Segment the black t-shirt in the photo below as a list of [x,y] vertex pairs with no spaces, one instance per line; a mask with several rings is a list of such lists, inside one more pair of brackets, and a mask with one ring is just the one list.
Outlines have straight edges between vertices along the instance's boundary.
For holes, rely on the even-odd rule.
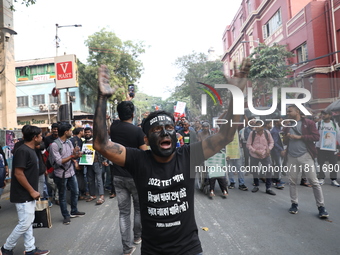
[[10,192],[10,201],[14,203],[23,203],[27,201],[32,201],[34,200],[30,195],[28,191],[19,183],[15,176],[15,168],[24,168],[24,173],[27,179],[27,180],[34,190],[38,191],[39,169],[39,161],[35,149],[32,149],[25,144],[17,149],[13,157],[13,166],[11,183]]
[[189,130],[189,132],[185,132],[182,128],[182,130],[180,130],[177,132],[183,136],[183,140],[185,144],[189,144],[197,142],[197,136],[195,132],[196,131]]
[[44,139],[45,149],[47,149],[51,143],[59,137],[57,135],[56,137],[52,134],[53,135],[46,136]]
[[[111,141],[118,143],[126,147],[137,148],[145,144],[144,139],[145,135],[140,127],[135,126],[131,123],[125,122],[119,120],[115,120],[111,125],[110,129],[110,133]],[[114,172],[113,172],[115,177],[116,176],[131,177],[131,175],[123,168],[115,164],[113,164]]]
[[190,177],[190,166],[192,172],[195,165],[199,166],[204,159],[201,141],[190,145],[177,148],[174,156],[169,163],[159,163],[153,157],[151,151],[144,151],[130,148],[126,148],[126,158],[125,167],[133,176],[138,192],[141,211],[142,229],[142,254],[163,255],[194,255],[202,252],[201,244],[198,235],[198,231],[194,215],[194,195],[195,179]]

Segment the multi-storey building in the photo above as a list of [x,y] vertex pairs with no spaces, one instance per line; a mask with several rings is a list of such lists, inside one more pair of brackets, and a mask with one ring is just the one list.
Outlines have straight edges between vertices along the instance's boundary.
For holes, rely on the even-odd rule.
[[[55,75],[54,58],[43,58],[45,59],[40,59],[20,61],[16,61],[16,80],[17,110],[17,129],[27,124],[39,126],[43,131],[47,131],[51,124],[58,121],[58,110],[60,105],[66,104],[66,89],[60,90],[59,97],[54,97],[52,91],[55,87],[55,83],[54,81]],[[77,86],[76,88],[69,88],[69,93],[71,100],[74,120],[84,120],[86,121],[92,119],[94,111],[93,105],[89,105],[87,98],[90,96],[90,91],[87,92],[86,88],[82,86],[82,93]]]
[[260,43],[264,43],[269,46],[275,43],[286,45],[288,50],[294,53],[295,57],[291,59],[292,76],[295,80],[295,86],[303,87],[309,90],[312,94],[312,100],[308,101],[312,109],[323,109],[332,102],[339,98],[340,78],[340,64],[340,0],[243,0],[239,9],[230,25],[227,26],[224,32],[223,37],[224,54],[222,59],[224,63],[224,70],[227,76],[233,76],[232,72],[233,62],[239,63],[245,57],[249,56],[254,49]]

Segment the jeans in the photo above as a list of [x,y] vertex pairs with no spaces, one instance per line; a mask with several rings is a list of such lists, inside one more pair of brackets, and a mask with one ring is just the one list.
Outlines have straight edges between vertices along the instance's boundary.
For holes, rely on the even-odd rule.
[[[330,179],[332,180],[336,180],[337,178],[337,173],[338,169],[336,165],[337,163],[337,153],[336,155],[334,151],[327,151],[318,149],[318,155],[317,159],[319,166],[320,171],[318,175],[318,178],[321,179],[325,179],[325,171],[326,173],[328,169],[330,173]],[[331,169],[328,165],[326,167],[325,163],[327,160],[332,167]]]
[[78,198],[79,193],[77,180],[75,175],[71,176],[73,177],[65,178],[61,178],[54,176],[54,181],[56,184],[58,188],[59,192],[59,199],[60,207],[63,218],[70,217],[70,215],[67,209],[66,194],[66,189],[69,188],[71,192],[71,214],[74,213],[78,212],[77,206]]
[[[242,160],[240,159],[231,159],[226,162],[232,167],[233,167],[233,170],[236,169],[238,174],[238,179],[239,185],[244,185],[244,173],[241,171],[240,171]],[[229,179],[230,183],[235,183],[234,177],[233,177],[235,172],[231,171],[228,174]]]
[[130,219],[131,209],[131,196],[133,200],[134,210],[134,222],[133,226],[134,240],[140,239],[141,235],[141,227],[140,211],[138,195],[136,187],[133,179],[128,177],[116,176],[114,178],[114,183],[116,191],[116,195],[118,202],[118,206],[120,214],[119,217],[120,227],[121,237],[122,235],[123,253],[126,254],[130,252],[132,248],[131,231],[131,223]]
[[16,207],[18,216],[18,223],[10,235],[7,239],[5,245],[4,243],[4,248],[8,250],[12,250],[16,245],[19,238],[23,235],[24,239],[25,252],[31,251],[35,249],[35,239],[33,235],[33,229],[32,224],[34,220],[35,216],[35,210],[36,200],[23,203],[15,203]]
[[[250,164],[252,167],[256,167],[260,168],[259,165],[260,161],[262,165],[267,167],[266,176],[266,189],[270,189],[271,188],[272,180],[271,175],[272,177],[272,173],[273,172],[269,171],[270,159],[270,157],[264,158],[265,159],[255,158],[251,156],[250,159]],[[257,171],[253,171],[254,182],[255,186],[259,186],[259,172]]]
[[324,199],[322,190],[317,178],[316,171],[314,165],[314,161],[308,152],[300,157],[296,158],[293,157],[288,154],[288,159],[287,163],[288,169],[290,169],[289,173],[290,195],[291,199],[291,203],[295,203],[298,204],[297,182],[298,176],[302,169],[309,181],[312,186],[314,195],[316,202],[317,206],[324,206]]
[[104,195],[104,189],[102,175],[102,170],[100,165],[99,162],[94,162],[92,166],[87,166],[87,174],[89,186],[89,192],[91,196],[95,196],[96,194],[96,181],[99,195]]

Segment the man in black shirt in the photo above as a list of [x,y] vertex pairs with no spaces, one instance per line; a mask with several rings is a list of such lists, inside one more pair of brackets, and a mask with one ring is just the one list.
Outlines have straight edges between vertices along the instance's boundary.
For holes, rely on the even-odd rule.
[[[177,140],[174,121],[172,115],[163,111],[157,111],[150,114],[144,121],[142,126],[144,131],[146,144],[150,146],[151,150],[144,151],[133,148],[126,147],[108,140],[105,127],[107,99],[115,92],[108,83],[108,69],[103,65],[99,71],[99,87],[98,100],[94,120],[94,148],[99,151],[102,155],[116,164],[125,168],[133,176],[138,192],[140,204],[142,224],[142,243],[141,254],[174,255],[194,255],[201,254],[202,250],[194,215],[194,191],[195,183],[194,174],[195,166],[199,166],[202,161],[212,156],[218,152],[233,140],[237,125],[222,125],[219,133],[209,137],[201,142],[185,145],[176,149]],[[222,115],[221,119],[232,120],[234,123],[240,121],[240,116],[233,116],[232,99],[227,112]],[[241,72],[235,74],[236,77],[245,78],[250,68],[250,60],[242,62]],[[246,79],[238,79],[238,86],[242,91],[246,84]]]
[[1,248],[2,255],[13,255],[13,250],[20,236],[24,236],[25,254],[30,255],[41,254],[39,255],[49,254],[49,250],[39,250],[35,245],[35,239],[33,235],[33,229],[32,224],[34,220],[36,200],[40,197],[40,193],[38,191],[39,169],[39,161],[35,149],[42,141],[42,136],[41,129],[35,126],[29,126],[23,131],[25,143],[17,149],[13,158],[13,166],[10,193],[10,201],[16,205],[19,220],[17,225],[7,239],[5,244]]
[[[120,215],[120,231],[122,236],[123,254],[131,254],[136,248],[132,245],[131,236],[131,222],[130,218],[131,210],[131,196],[133,200],[134,212],[134,219],[133,226],[134,238],[133,243],[138,245],[141,241],[141,230],[140,209],[137,191],[134,181],[130,173],[122,167],[113,163],[114,182]],[[114,121],[111,125],[110,132],[111,141],[115,142],[127,147],[136,148],[146,150],[147,148],[144,141],[144,134],[141,128],[134,126],[132,123],[134,115],[134,106],[132,102],[128,101],[124,101],[117,105],[117,108],[119,119]]]

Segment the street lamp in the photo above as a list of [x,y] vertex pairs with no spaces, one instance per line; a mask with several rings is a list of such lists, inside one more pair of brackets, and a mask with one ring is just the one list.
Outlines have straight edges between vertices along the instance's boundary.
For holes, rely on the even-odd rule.
[[56,25],[56,33],[55,37],[56,45],[56,56],[58,56],[59,40],[60,42],[58,35],[58,28],[67,27],[82,27],[82,25],[81,24],[69,25],[65,25],[61,26],[57,24]]

